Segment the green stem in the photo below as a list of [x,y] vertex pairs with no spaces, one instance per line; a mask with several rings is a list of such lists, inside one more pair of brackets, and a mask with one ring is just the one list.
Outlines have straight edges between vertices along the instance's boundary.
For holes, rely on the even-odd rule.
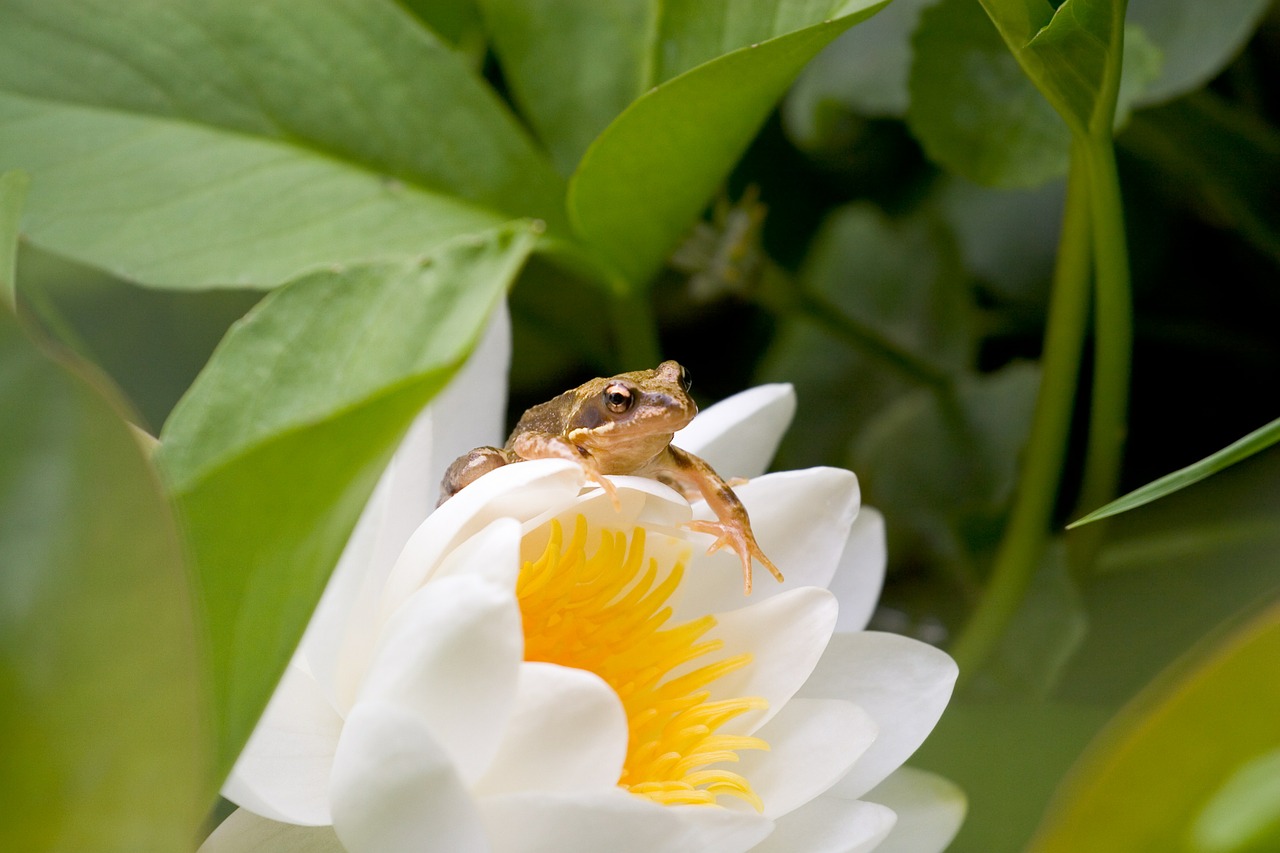
[[891,367],[915,382],[941,390],[951,389],[953,381],[949,373],[901,346],[872,327],[844,314],[837,306],[817,294],[801,292],[793,296],[796,300],[794,307],[802,316],[833,334],[855,348]]
[[1014,505],[996,554],[991,575],[981,600],[950,652],[959,664],[961,684],[973,676],[994,650],[1022,600],[1047,545],[1055,499],[1059,489],[1079,377],[1080,359],[1088,316],[1090,291],[1091,221],[1091,189],[1081,143],[1073,144],[1064,218],[1048,316],[1042,367],[1042,379]]
[[621,365],[628,371],[656,367],[662,357],[655,318],[647,291],[639,291],[616,297],[610,302],[613,326]]
[[[1082,510],[1092,510],[1110,501],[1116,494],[1126,435],[1132,349],[1132,307],[1129,269],[1122,204],[1113,145],[1109,139],[1095,138],[1084,149],[1088,173],[1095,270],[1095,351],[1088,442],[1079,505]],[[1105,526],[1081,529],[1072,540],[1072,564],[1078,575],[1092,564],[1105,532]]]

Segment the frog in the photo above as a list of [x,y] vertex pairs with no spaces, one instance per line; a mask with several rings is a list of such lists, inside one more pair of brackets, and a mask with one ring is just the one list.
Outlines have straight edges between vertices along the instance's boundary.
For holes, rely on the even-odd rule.
[[785,576],[757,545],[746,508],[732,487],[745,481],[725,482],[707,461],[673,444],[674,433],[692,421],[699,409],[690,394],[692,385],[689,372],[676,361],[668,360],[651,370],[632,371],[594,379],[527,410],[519,420],[503,447],[477,447],[455,460],[446,471],[441,486],[441,504],[482,475],[503,466],[533,459],[562,459],[578,464],[587,480],[599,486],[618,510],[621,502],[610,475],[632,475],[653,478],[673,488],[689,501],[702,497],[716,516],[716,520],[689,520],[682,525],[687,529],[716,536],[707,553],[727,547],[734,551],[742,564],[745,594],[751,594],[753,583],[753,560],[758,560],[781,583]]

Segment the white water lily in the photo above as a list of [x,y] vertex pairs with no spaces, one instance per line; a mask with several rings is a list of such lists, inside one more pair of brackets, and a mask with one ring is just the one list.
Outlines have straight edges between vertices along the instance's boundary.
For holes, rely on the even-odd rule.
[[723,475],[753,478],[738,489],[762,547],[788,575],[785,585],[768,579],[744,599],[736,555],[703,553],[711,538],[680,526],[707,511],[653,480],[616,476],[620,511],[570,463],[541,459],[491,471],[432,513],[440,472],[457,453],[496,437],[473,429],[485,417],[496,432],[505,387],[506,333],[500,321],[457,381],[415,425],[369,503],[297,654],[223,791],[241,807],[208,838],[202,851],[348,851],[352,853],[472,853],[716,851],[815,853],[874,849],[922,853],[945,848],[963,815],[963,798],[943,779],[899,767],[931,731],[950,695],[956,667],[946,654],[909,638],[863,631],[884,575],[884,538],[881,517],[860,507],[857,480],[847,471],[823,468],[761,475],[795,409],[789,386],[758,387],[705,411],[675,441],[710,461]]

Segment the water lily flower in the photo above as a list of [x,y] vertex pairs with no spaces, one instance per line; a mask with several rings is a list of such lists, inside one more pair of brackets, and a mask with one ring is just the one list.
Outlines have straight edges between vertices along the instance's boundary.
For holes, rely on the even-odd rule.
[[880,516],[860,506],[856,477],[837,468],[762,474],[795,407],[789,386],[760,386],[708,409],[677,437],[677,444],[708,459],[724,475],[752,478],[738,489],[762,546],[789,576],[744,598],[736,555],[704,552],[711,539],[682,525],[710,513],[654,480],[615,477],[619,509],[570,462],[538,459],[489,472],[432,512],[440,472],[457,453],[497,435],[476,434],[477,419],[498,430],[508,357],[501,317],[464,371],[415,425],[369,502],[292,663],[223,790],[239,807],[206,841],[201,851],[305,851],[486,853],[692,851],[823,853],[830,851],[941,851],[963,816],[963,798],[949,782],[900,766],[931,730],[948,701],[956,672],[948,655],[907,637],[863,631],[884,577],[884,535]]

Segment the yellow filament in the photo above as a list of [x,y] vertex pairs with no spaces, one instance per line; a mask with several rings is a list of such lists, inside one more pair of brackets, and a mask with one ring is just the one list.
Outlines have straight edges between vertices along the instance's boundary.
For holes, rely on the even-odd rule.
[[683,576],[685,565],[679,561],[660,581],[657,560],[644,561],[645,530],[637,526],[629,537],[621,531],[602,531],[598,549],[587,556],[588,525],[580,514],[568,543],[558,521],[551,521],[549,540],[541,556],[523,565],[517,586],[525,637],[525,659],[559,664],[592,672],[606,682],[620,697],[629,725],[628,751],[619,785],[634,794],[665,804],[715,804],[720,796],[736,797],[761,810],[763,805],[745,777],[716,765],[738,762],[741,749],[768,750],[768,744],[759,738],[717,734],[718,728],[743,713],[768,707],[764,699],[753,697],[711,701],[708,686],[718,678],[751,664],[751,655],[743,654],[708,663],[673,678],[674,669],[722,649],[722,641],[700,639],[717,624],[712,615],[667,628],[672,611],[667,603]]

